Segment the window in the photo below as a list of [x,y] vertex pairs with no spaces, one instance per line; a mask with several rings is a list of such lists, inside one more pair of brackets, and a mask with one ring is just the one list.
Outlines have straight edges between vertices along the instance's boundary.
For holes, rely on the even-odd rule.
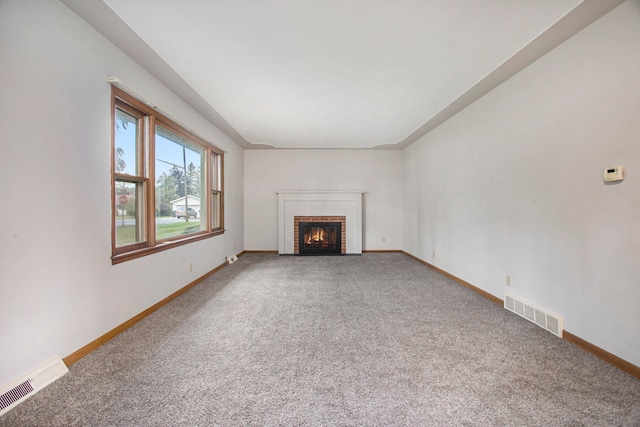
[[112,87],[113,113],[112,179],[113,191],[112,214],[112,260],[116,263],[222,233],[223,229],[223,152],[114,86]]
[[202,216],[207,217],[206,203],[203,209],[201,204],[204,186],[202,180],[202,171],[206,170],[205,162],[206,158],[204,149],[160,125],[156,125],[155,136],[156,205],[155,227],[156,231],[156,241],[199,232],[206,229],[206,221],[202,222]]

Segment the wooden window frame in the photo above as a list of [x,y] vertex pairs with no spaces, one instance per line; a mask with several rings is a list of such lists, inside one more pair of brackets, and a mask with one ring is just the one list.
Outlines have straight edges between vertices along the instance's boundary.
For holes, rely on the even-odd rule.
[[[111,108],[112,133],[111,138],[111,195],[112,263],[116,264],[219,235],[224,233],[224,152],[207,141],[189,131],[126,92],[112,85]],[[157,180],[155,173],[155,144],[156,124],[202,149],[202,155],[205,156],[204,167],[206,176],[203,180],[204,186],[201,190],[201,203],[207,204],[205,223],[202,230],[188,235],[156,240],[155,201],[155,184]],[[139,228],[143,238],[137,243],[116,247],[116,217],[117,213],[116,182],[140,183],[142,187],[143,201],[139,202],[143,212],[139,216],[141,223]],[[116,173],[116,134],[115,129],[117,108],[138,118],[140,125],[138,131],[139,142],[138,153],[137,175]],[[218,193],[219,201],[219,209],[213,213],[212,198],[214,193]],[[216,183],[218,188],[213,188]],[[216,218],[212,217],[215,212]]]

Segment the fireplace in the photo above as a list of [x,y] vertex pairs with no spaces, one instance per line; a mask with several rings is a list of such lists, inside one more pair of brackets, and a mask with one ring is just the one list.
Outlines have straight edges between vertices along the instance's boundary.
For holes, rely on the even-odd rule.
[[341,254],[341,222],[299,222],[299,255],[306,255]]
[[346,244],[344,238],[346,218],[344,216],[332,217],[304,217],[296,216],[294,222],[294,232],[295,244],[294,253],[300,255],[337,255],[346,253]]
[[346,255],[362,254],[363,238],[363,217],[362,208],[364,191],[278,191],[278,254],[283,255],[299,255],[300,243],[298,222],[341,222],[341,248],[340,253]]

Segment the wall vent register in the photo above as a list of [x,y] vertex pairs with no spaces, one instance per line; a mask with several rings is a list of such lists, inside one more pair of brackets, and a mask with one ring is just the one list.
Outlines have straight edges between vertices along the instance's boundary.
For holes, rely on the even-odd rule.
[[557,336],[562,338],[564,326],[564,322],[563,318],[521,298],[512,294],[506,293],[504,301],[504,308],[524,318]]
[[0,389],[0,416],[7,412],[45,387],[67,373],[68,369],[60,357],[57,358],[40,367],[29,374]]

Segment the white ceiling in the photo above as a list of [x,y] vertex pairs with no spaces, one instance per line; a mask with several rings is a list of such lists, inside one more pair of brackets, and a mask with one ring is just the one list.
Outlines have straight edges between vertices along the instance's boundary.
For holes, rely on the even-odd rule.
[[286,148],[403,148],[622,1],[594,0],[315,0],[61,0],[146,68],[160,69],[157,76],[247,148],[270,146]]

